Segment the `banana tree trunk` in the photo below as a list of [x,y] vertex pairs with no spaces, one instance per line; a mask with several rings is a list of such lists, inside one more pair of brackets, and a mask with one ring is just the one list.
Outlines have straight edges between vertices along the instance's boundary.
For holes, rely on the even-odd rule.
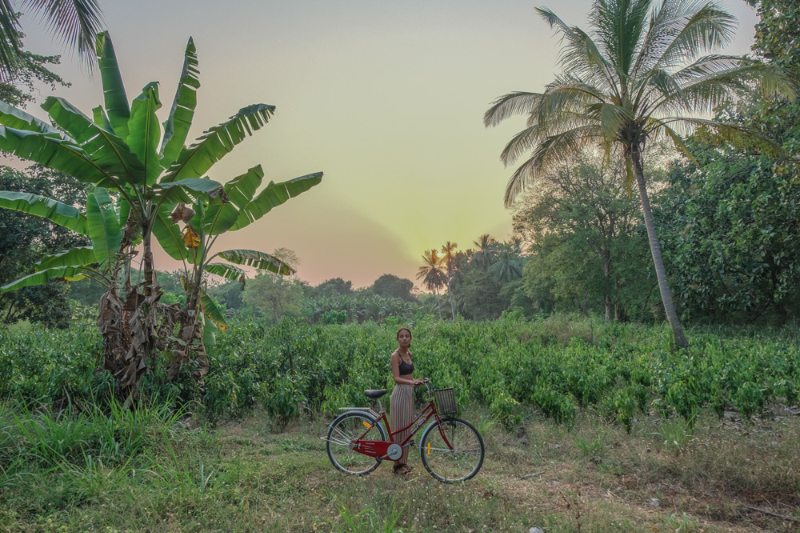
[[659,242],[657,236],[643,172],[643,164],[638,144],[633,146],[631,153],[634,173],[636,178],[641,200],[642,209],[645,221],[651,253],[654,262],[660,294],[667,318],[672,329],[676,346],[681,349],[689,348],[689,343],[686,338],[683,331],[671,297],[671,293],[666,275]]
[[144,273],[144,292],[145,296],[150,296],[155,280],[154,267],[154,263],[152,251],[152,236],[151,227],[143,227],[143,239],[142,243],[143,247],[143,253],[142,262]]

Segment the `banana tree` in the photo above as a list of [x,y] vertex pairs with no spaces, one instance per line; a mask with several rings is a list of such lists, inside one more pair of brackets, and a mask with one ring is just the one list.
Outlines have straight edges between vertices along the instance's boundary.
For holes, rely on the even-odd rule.
[[[244,266],[268,271],[281,275],[295,274],[294,268],[276,257],[256,250],[236,249],[213,252],[212,248],[221,235],[244,228],[276,207],[322,182],[322,173],[315,173],[279,183],[271,182],[256,196],[264,175],[263,168],[259,165],[227,182],[222,188],[196,200],[190,205],[183,202],[163,204],[153,232],[171,258],[184,262],[184,273],[182,280],[186,296],[186,312],[192,316],[199,310],[205,323],[203,343],[207,351],[213,347],[215,331],[228,329],[228,324],[213,300],[206,292],[207,273],[244,283],[247,276]],[[172,361],[168,369],[169,376],[174,378],[188,359],[188,354],[184,352],[172,353]],[[187,328],[178,333],[182,342],[189,343],[192,331]]]
[[[227,229],[237,229],[258,219],[269,210],[266,201],[255,202],[246,210],[237,203],[253,180],[245,180],[228,195],[223,186],[205,175],[212,166],[248,136],[265,125],[274,112],[274,105],[257,104],[242,108],[228,120],[207,130],[191,145],[185,146],[196,105],[196,92],[199,87],[197,54],[193,40],[189,40],[175,98],[162,130],[155,113],[161,108],[157,82],[148,83],[129,105],[111,38],[106,31],[97,35],[96,48],[104,95],[104,106],[95,107],[90,118],[61,98],[48,97],[42,106],[49,116],[53,126],[0,101],[0,149],[73,176],[79,180],[111,191],[118,197],[119,222],[125,229],[114,254],[121,265],[128,264],[141,251],[140,267],[144,275],[133,283],[129,274],[122,284],[113,284],[101,300],[98,325],[104,338],[103,354],[104,366],[113,372],[120,386],[133,394],[141,376],[150,370],[157,354],[178,351],[188,355],[194,348],[200,359],[194,375],[200,380],[207,370],[200,323],[192,310],[160,305],[158,301],[162,293],[157,283],[152,251],[154,234],[165,249],[171,250],[174,226],[166,225],[165,218],[176,203],[192,204],[207,198],[210,210],[220,211],[219,219],[227,221],[234,206],[244,221],[237,220]],[[191,342],[183,344],[175,334],[176,327],[182,332],[192,329]],[[86,265],[64,265],[67,273],[74,274]],[[141,250],[131,244],[141,241]],[[124,273],[126,269],[115,267],[116,271]]]

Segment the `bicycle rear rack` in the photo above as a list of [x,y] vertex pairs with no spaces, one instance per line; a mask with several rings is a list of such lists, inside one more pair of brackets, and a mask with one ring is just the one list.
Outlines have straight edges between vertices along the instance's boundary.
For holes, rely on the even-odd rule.
[[[345,411],[360,411],[372,416],[377,423],[378,421],[384,411],[380,400],[377,400],[378,408],[381,412],[379,413],[375,411],[371,408],[359,407],[342,407],[338,410]],[[332,442],[336,444],[349,444],[342,441],[332,439],[328,439],[327,435],[319,438],[322,440],[328,442]]]

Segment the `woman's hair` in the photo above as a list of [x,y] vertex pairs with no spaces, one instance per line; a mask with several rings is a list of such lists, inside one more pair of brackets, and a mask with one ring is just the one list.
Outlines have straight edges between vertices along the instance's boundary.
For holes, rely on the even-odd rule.
[[413,337],[409,328],[405,327],[402,327],[398,330],[396,338],[399,339],[399,336],[402,331],[407,331],[410,337],[414,338]]

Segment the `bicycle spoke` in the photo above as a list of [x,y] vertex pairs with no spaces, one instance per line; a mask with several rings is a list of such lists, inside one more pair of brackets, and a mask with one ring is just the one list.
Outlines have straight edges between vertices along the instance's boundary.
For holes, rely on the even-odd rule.
[[466,480],[475,475],[482,465],[484,453],[484,449],[482,439],[476,430],[466,422],[456,419],[451,419],[442,422],[442,429],[447,440],[444,440],[438,426],[433,427],[424,434],[420,451],[424,464],[430,473],[439,480],[448,482]]
[[[342,443],[345,445],[349,445],[354,439],[347,434],[345,433],[338,426],[334,428],[337,433],[344,439]],[[339,443],[341,442],[336,442]]]
[[385,432],[381,426],[365,414],[354,412],[342,416],[336,419],[329,429],[327,438],[328,442],[327,447],[329,458],[336,468],[346,473],[358,475],[368,474],[381,463],[374,458],[360,453],[352,447],[352,442],[360,437],[366,440],[386,440]]

